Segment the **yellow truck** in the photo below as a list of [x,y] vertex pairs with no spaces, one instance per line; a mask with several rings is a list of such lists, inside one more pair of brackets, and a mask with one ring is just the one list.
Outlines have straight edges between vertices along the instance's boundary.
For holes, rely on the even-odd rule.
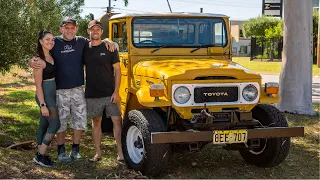
[[121,99],[121,109],[123,117],[122,145],[125,161],[128,167],[140,171],[145,174],[155,175],[165,171],[171,153],[171,145],[186,143],[191,150],[199,150],[201,144],[211,143],[220,145],[229,150],[237,150],[247,163],[262,167],[270,167],[275,166],[283,162],[289,153],[290,145],[290,138],[304,135],[304,127],[289,127],[284,114],[271,104],[281,101],[278,92],[280,84],[271,82],[262,84],[261,77],[258,73],[251,71],[232,61],[232,42],[230,34],[229,19],[226,15],[198,13],[135,13],[131,14],[118,14],[111,17],[109,21],[109,38],[118,43],[122,77],[120,91]]

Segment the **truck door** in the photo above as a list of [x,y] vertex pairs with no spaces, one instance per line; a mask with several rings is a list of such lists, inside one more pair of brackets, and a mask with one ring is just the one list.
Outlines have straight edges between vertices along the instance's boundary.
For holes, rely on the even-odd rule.
[[126,27],[126,22],[124,21],[119,21],[121,22],[116,22],[112,24],[112,40],[117,43],[118,43],[119,47],[119,51],[118,49],[120,62],[121,72],[121,83],[120,87],[119,92],[121,99],[121,111],[123,116],[125,113],[127,101],[128,91],[128,65],[129,61],[128,54],[127,32]]

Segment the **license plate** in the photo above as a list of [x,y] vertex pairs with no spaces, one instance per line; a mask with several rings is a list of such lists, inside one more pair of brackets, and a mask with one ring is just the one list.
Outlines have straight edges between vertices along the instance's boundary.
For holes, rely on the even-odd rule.
[[243,143],[247,142],[247,130],[216,130],[218,131],[213,131],[213,144],[226,144],[239,143]]

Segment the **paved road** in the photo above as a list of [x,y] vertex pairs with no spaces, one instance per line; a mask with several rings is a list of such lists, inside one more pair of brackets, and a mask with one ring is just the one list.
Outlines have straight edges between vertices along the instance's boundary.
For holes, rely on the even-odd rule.
[[[312,90],[312,101],[315,102],[320,103],[320,78],[319,76],[315,76],[313,77]],[[279,82],[279,76],[277,75],[273,75],[261,74],[262,76],[262,83],[269,82]]]

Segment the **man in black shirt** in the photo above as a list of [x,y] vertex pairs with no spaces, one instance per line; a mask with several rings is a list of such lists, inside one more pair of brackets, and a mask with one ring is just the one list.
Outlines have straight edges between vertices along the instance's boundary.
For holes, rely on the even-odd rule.
[[112,52],[106,49],[105,45],[101,39],[102,32],[103,32],[101,23],[96,20],[89,21],[88,29],[88,33],[90,36],[91,42],[85,46],[83,54],[85,66],[86,66],[86,86],[85,95],[87,103],[87,109],[88,117],[92,118],[92,136],[95,146],[96,154],[90,161],[99,161],[101,158],[101,138],[102,134],[101,129],[101,122],[104,109],[107,116],[110,116],[114,125],[114,135],[116,142],[118,155],[117,160],[119,161],[123,160],[123,157],[121,145],[121,125],[122,127],[121,113],[118,104],[120,100],[119,92],[120,80],[120,68],[118,52],[116,51]]

